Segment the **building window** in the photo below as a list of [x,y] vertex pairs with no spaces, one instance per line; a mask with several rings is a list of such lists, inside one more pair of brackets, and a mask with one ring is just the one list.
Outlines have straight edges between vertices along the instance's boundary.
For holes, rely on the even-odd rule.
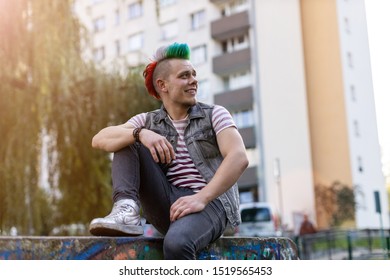
[[159,0],[159,7],[161,8],[171,5],[175,4],[178,1],[174,0]]
[[222,78],[223,80],[222,79],[223,85],[223,90],[225,91],[229,91],[230,89],[229,80],[231,79],[228,77],[224,77]]
[[115,10],[114,15],[114,25],[117,26],[120,24],[120,12],[119,10]]
[[242,129],[240,128],[245,128],[254,126],[254,118],[253,111],[251,110],[245,110],[247,111],[233,112],[232,115],[233,119],[237,127],[237,128]]
[[142,1],[139,1],[128,5],[128,18],[129,20],[132,19],[139,17],[141,17],[143,13]]
[[353,122],[353,126],[355,137],[360,137],[360,135],[359,124],[357,120],[354,120]]
[[143,46],[143,33],[139,33],[129,36],[128,41],[128,51],[133,51],[140,50]]
[[170,39],[173,38],[178,35],[178,26],[176,21],[173,21],[166,23],[161,26],[161,39],[164,40]]
[[207,61],[207,49],[206,45],[203,45],[199,46],[192,48],[191,53],[191,61],[194,65],[198,65]]
[[115,50],[116,56],[120,56],[121,54],[121,47],[120,40],[115,40],[114,45],[115,43]]
[[356,94],[356,90],[354,85],[350,85],[350,90],[351,100],[354,102],[358,101],[357,100]]
[[234,46],[235,46],[234,50],[236,51],[244,49],[249,47],[249,41],[247,37],[248,36],[243,35],[236,38],[235,37],[235,42]]
[[225,91],[230,91],[250,86],[252,85],[252,75],[250,71],[250,70],[243,72],[239,72],[226,77],[222,77],[223,89]]
[[221,43],[222,47],[222,53],[227,53],[228,51],[228,42],[226,41],[224,41]]
[[362,158],[359,156],[358,155],[357,161],[358,167],[358,171],[361,173],[363,173],[364,170],[363,165]]
[[248,35],[243,35],[224,41],[221,43],[222,53],[232,53],[232,52],[241,50],[249,47],[249,40]]
[[346,16],[344,19],[344,24],[346,33],[349,34],[351,33],[350,27],[350,23],[348,18]]
[[228,3],[222,8],[221,12],[222,16],[229,16],[243,11],[247,11],[249,9],[249,5],[248,0],[236,0]]
[[229,52],[230,46],[229,42],[227,39],[226,41],[222,41],[221,43],[222,53],[224,54]]
[[229,90],[233,90],[245,87],[251,85],[252,81],[251,71],[246,71],[246,72],[242,72],[236,73],[230,76],[229,79]]
[[104,30],[105,28],[105,18],[103,17],[98,17],[100,18],[96,18],[93,22],[93,28],[94,32],[100,32]]
[[351,52],[347,52],[347,62],[349,67],[352,68],[353,68],[353,57]]
[[210,94],[209,81],[207,80],[202,80],[198,82],[197,99],[202,102],[208,102],[208,100],[211,96]]
[[105,59],[105,50],[104,46],[100,46],[102,47],[95,48],[93,51],[93,55],[94,59],[96,62],[100,62]]
[[205,10],[201,10],[201,11],[194,13],[191,16],[191,28],[192,30],[196,30],[204,26],[205,24],[206,17],[205,14]]

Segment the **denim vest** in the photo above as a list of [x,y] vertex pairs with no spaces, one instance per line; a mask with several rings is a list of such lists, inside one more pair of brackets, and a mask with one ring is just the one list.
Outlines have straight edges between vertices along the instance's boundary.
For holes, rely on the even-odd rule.
[[[198,102],[189,109],[189,124],[186,128],[184,134],[184,139],[189,153],[196,167],[205,180],[209,182],[213,177],[221,163],[223,158],[219,150],[215,132],[212,126],[212,116],[213,106]],[[167,113],[163,106],[159,109],[147,113],[145,127],[167,138],[176,151],[178,138],[178,134]],[[227,191],[218,197],[222,204],[226,212],[229,222],[232,226],[236,226],[242,221],[239,212],[239,196],[237,182]]]

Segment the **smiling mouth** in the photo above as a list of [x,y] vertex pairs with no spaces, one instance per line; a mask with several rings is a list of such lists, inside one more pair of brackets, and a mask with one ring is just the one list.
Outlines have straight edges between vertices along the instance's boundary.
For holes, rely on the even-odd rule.
[[192,93],[196,93],[197,91],[197,89],[187,89],[189,90],[185,90],[185,92]]

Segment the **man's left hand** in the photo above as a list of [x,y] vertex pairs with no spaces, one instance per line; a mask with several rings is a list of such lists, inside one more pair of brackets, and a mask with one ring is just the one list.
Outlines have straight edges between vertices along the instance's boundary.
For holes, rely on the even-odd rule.
[[200,195],[197,193],[196,194],[187,196],[181,197],[174,202],[171,206],[170,211],[170,218],[171,222],[173,222],[177,220],[186,215],[193,213],[202,211],[206,206],[207,202],[202,199]]

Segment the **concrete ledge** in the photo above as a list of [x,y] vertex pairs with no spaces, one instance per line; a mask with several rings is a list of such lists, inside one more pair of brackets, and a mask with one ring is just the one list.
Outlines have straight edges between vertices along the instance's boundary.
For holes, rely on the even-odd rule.
[[[163,238],[129,237],[81,237],[77,236],[69,237],[36,237],[27,236],[23,237],[0,237],[0,260],[113,260],[117,259],[126,260],[158,260],[163,259],[162,245],[163,243]],[[202,251],[198,255],[198,260],[294,260],[298,259],[297,247],[294,242],[287,238],[248,238],[222,237]]]

